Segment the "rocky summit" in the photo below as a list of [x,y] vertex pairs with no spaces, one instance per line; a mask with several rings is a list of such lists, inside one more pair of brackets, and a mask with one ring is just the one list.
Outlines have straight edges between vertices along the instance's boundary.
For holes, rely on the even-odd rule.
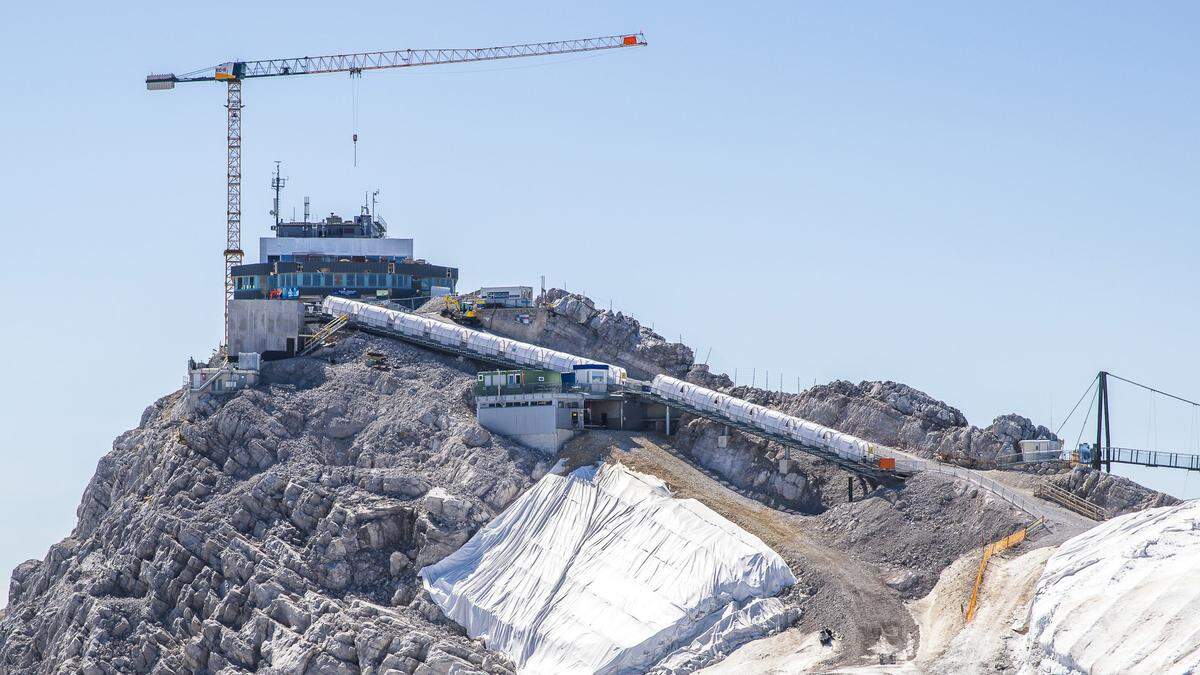
[[[475,422],[472,386],[481,365],[351,330],[314,356],[266,363],[259,387],[230,395],[171,393],[146,409],[137,428],[118,437],[83,494],[74,531],[38,560],[25,561],[13,571],[8,606],[0,617],[0,674],[232,673],[510,673],[513,665],[446,619],[418,582],[417,571],[448,556],[547,472],[554,459],[490,434]],[[729,489],[722,513],[754,530],[781,550],[803,582],[792,598],[808,629],[830,628],[847,640],[847,656],[864,653],[886,635],[894,647],[908,644],[912,621],[901,602],[930,590],[941,570],[982,542],[1008,533],[1022,521],[1010,508],[943,477],[918,477],[905,486],[882,489],[848,504],[846,473],[810,456],[683,414],[670,451],[619,457],[670,477],[675,487],[706,500]],[[538,306],[488,326],[496,332],[622,365],[636,376],[669,373],[881,443],[979,468],[995,469],[1023,438],[1048,438],[1051,432],[1018,415],[1003,415],[985,428],[970,426],[960,411],[911,387],[891,382],[836,382],[793,395],[735,386],[729,378],[695,362],[689,347],[667,341],[630,317],[600,309],[585,297],[552,290]],[[1023,478],[1050,481],[1115,513],[1173,501],[1133,483],[1060,463],[1037,465]],[[609,452],[625,441],[596,432],[580,438]]]
[[[212,673],[510,672],[506,662],[446,623],[437,609],[419,594],[415,572],[455,550],[547,468],[541,456],[492,436],[476,425],[470,402],[473,367],[384,339],[353,335],[319,358],[268,363],[265,386],[226,399],[173,393],[147,408],[138,427],[120,436],[99,465],[78,507],[78,526],[42,560],[23,563],[12,573],[9,606],[0,622],[0,673]],[[366,351],[385,353],[385,364],[367,365]]]

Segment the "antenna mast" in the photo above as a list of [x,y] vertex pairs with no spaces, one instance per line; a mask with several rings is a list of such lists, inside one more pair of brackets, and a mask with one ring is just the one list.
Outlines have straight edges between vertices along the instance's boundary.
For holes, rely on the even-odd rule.
[[275,226],[271,229],[275,229],[281,224],[280,205],[280,196],[287,179],[280,176],[280,166],[281,162],[277,160],[275,170],[271,184],[274,193],[273,208],[271,212],[275,219]]

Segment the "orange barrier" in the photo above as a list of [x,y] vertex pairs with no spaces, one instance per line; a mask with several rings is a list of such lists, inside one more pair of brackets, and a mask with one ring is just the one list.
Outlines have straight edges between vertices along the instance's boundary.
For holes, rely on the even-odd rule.
[[978,597],[989,560],[992,555],[1013,547],[1024,541],[1029,531],[1042,524],[1044,519],[1040,519],[1006,537],[990,544],[985,547],[981,559],[976,579],[966,613],[966,621],[970,622],[973,618],[977,609]]

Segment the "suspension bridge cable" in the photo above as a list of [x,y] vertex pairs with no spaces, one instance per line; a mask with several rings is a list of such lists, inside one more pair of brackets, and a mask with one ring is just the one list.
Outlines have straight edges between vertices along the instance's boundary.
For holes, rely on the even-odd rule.
[[1063,421],[1055,432],[1055,436],[1059,436],[1061,431],[1066,425],[1082,402],[1089,394],[1096,385],[1099,378],[1099,373],[1093,379],[1091,383]]
[[[1078,434],[1075,446],[1079,447],[1082,436],[1088,425],[1088,420],[1090,419],[1092,410],[1096,403],[1096,399],[1092,399],[1089,405],[1088,411],[1081,426],[1079,436]],[[1099,448],[1095,448],[1092,452],[1099,452]]]
[[1110,372],[1106,375],[1130,384],[1150,391],[1188,404],[1194,406],[1200,406],[1200,403],[1153,388],[1143,384],[1120,376]]

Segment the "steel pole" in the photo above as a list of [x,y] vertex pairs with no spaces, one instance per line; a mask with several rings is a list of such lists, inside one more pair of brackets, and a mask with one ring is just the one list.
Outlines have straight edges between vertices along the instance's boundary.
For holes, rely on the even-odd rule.
[[1102,467],[1101,460],[1102,436],[1104,420],[1104,392],[1106,381],[1106,373],[1102,370],[1099,374],[1099,380],[1097,388],[1097,396],[1096,407],[1097,411],[1096,430],[1096,439],[1092,454],[1092,459],[1091,463],[1093,470],[1100,471]]
[[1109,405],[1109,398],[1107,384],[1107,373],[1103,373],[1103,402],[1104,418],[1105,440],[1106,453],[1105,468],[1111,474],[1111,454],[1112,450],[1111,441],[1111,428],[1110,430],[1111,421]]

